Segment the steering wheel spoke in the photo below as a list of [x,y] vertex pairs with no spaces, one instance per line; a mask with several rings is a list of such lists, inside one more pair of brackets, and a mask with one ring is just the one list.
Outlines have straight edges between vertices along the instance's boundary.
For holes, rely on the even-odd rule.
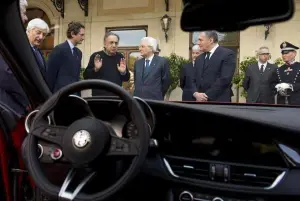
[[109,150],[107,154],[107,156],[138,156],[140,152],[140,150],[138,140],[136,140],[132,139],[132,140],[116,136],[112,136],[110,145]]
[[[96,172],[89,172],[87,176],[84,177],[84,179],[80,180],[76,186],[77,187],[73,187],[75,185],[71,182],[75,179],[77,171],[74,168],[70,170],[65,179],[60,189],[58,197],[59,197],[59,200],[68,200],[72,201],[78,195],[88,182],[90,182],[96,174]],[[70,188],[71,184],[72,186],[73,192]],[[82,172],[81,170],[80,172]]]
[[61,126],[55,126],[46,124],[42,124],[40,125],[35,127],[34,130],[31,131],[31,134],[39,138],[52,143],[62,146],[63,141],[63,137],[67,129],[67,127]]

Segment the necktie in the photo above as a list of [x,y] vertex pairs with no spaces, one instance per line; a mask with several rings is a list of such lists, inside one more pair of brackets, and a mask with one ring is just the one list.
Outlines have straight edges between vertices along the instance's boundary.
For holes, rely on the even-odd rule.
[[150,60],[146,60],[145,71],[145,73],[148,73],[150,69],[150,65],[148,64],[150,64]]
[[41,54],[37,48],[36,47],[32,48],[34,49],[34,52],[37,59],[40,65],[38,65],[44,69],[42,70],[46,70],[44,68],[44,62]]
[[261,65],[260,70],[260,74],[263,74],[264,70],[264,65]]
[[77,48],[75,47],[73,47],[73,55],[76,59],[78,57]]
[[209,62],[210,57],[209,59],[210,56],[210,52],[207,52],[205,57],[204,66],[205,67],[207,67]]

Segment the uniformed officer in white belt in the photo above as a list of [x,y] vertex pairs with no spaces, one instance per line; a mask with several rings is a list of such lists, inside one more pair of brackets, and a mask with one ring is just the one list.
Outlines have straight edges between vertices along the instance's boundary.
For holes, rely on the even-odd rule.
[[299,75],[300,71],[300,63],[294,60],[297,54],[298,47],[288,42],[283,42],[280,46],[281,50],[282,58],[285,63],[285,64],[278,68],[277,69],[273,79],[273,86],[274,86],[277,93],[277,104],[296,105],[300,105],[300,79]]

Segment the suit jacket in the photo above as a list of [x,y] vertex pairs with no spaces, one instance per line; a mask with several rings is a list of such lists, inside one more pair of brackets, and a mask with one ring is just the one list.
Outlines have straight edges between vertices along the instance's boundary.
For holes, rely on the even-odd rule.
[[189,63],[184,65],[181,70],[180,75],[180,86],[183,91],[182,96],[182,101],[193,101],[197,100],[193,97],[193,79],[195,72],[195,67],[194,67],[192,62]]
[[150,65],[150,69],[148,73],[146,73],[145,68],[145,59],[140,59],[135,62],[134,67],[134,82],[135,86],[134,95],[145,99],[160,100],[164,100],[164,97],[171,83],[170,71],[168,62],[165,58],[155,55],[152,60]]
[[80,80],[80,75],[81,65],[82,53],[77,47],[74,56],[72,52],[72,51],[67,41],[65,41],[65,42],[56,46],[52,51],[49,56],[47,64],[48,69],[47,67],[46,79],[49,87],[52,92],[54,93],[63,87],[72,83],[76,82]]
[[[42,53],[38,47],[36,50],[36,52],[32,47],[34,55],[37,61],[37,63],[39,67],[41,73],[44,78],[45,78],[47,69],[47,65],[44,57]],[[40,61],[40,60],[38,57],[40,56],[42,60],[43,61]],[[38,56],[37,54],[39,54],[39,56]]]
[[0,102],[5,105],[7,106],[18,114],[22,116],[26,114],[26,107],[28,106],[29,102],[26,95],[23,90],[21,86],[16,78],[10,68],[4,60],[1,54],[0,55]]
[[243,86],[245,90],[246,92],[247,90],[247,99],[246,99],[248,103],[262,103],[273,104],[274,102],[274,90],[271,85],[272,77],[277,68],[277,66],[273,64],[267,63],[265,70],[262,75],[260,73],[258,63],[249,66],[248,67],[245,73],[245,77],[243,81]]
[[199,56],[195,61],[195,76],[193,84],[193,92],[200,92],[205,93],[208,97],[208,101],[231,102],[231,98],[233,95],[231,82],[235,71],[236,65],[236,55],[232,50],[219,46],[214,52],[211,56],[208,65],[204,66],[204,63],[206,54],[204,53]]

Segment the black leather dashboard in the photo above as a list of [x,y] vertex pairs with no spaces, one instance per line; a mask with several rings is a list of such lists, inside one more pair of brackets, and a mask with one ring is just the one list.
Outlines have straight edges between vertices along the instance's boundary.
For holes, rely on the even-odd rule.
[[[167,181],[173,191],[176,200],[185,201],[208,201],[212,200],[216,201],[261,200],[292,200],[300,198],[300,187],[299,183],[300,175],[300,144],[300,125],[297,120],[300,109],[296,108],[269,107],[240,105],[190,104],[166,102],[147,101],[155,116],[155,128],[152,132],[152,145],[142,173]],[[109,122],[124,111],[120,106],[120,100],[114,99],[109,100],[94,98],[87,99],[92,112],[98,118]]]

